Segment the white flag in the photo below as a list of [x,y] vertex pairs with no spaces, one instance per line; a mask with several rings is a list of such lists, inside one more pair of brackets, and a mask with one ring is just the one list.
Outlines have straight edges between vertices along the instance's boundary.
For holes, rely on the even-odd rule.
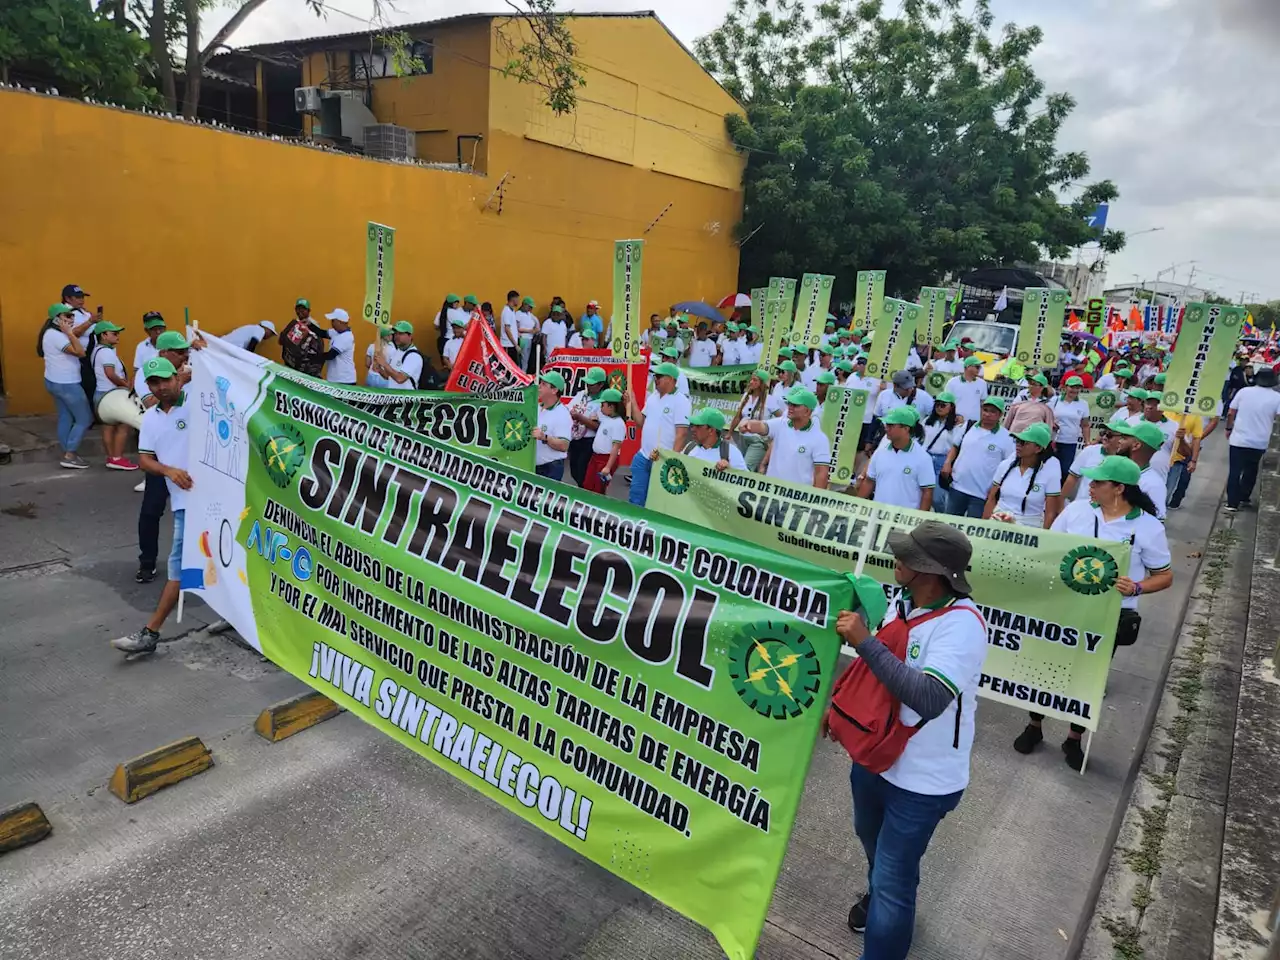
[[1006,309],[1008,307],[1007,284],[1003,289],[994,306],[994,312],[1000,312]]

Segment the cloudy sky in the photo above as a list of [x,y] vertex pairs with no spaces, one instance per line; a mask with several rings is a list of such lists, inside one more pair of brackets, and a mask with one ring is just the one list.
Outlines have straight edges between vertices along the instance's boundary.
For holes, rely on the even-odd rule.
[[[997,17],[1041,25],[1046,36],[1033,61],[1050,90],[1071,92],[1079,104],[1059,139],[1062,149],[1083,149],[1091,158],[1094,177],[1114,179],[1122,195],[1111,207],[1109,226],[1131,234],[1127,249],[1109,261],[1108,285],[1118,285],[1138,279],[1188,282],[1194,260],[1195,281],[1229,298],[1280,298],[1280,126],[1280,0],[992,0]],[[300,0],[270,0],[248,20],[232,40],[233,45],[364,29],[372,0],[340,0],[328,20],[317,20]],[[562,10],[627,11],[652,8],[687,45],[719,24],[730,0],[560,0]],[[502,0],[399,0],[395,18],[400,22],[503,9]]]

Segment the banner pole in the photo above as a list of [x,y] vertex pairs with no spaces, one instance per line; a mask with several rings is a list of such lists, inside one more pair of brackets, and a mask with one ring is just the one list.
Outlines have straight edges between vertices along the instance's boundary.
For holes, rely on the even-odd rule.
[[1084,749],[1080,775],[1084,775],[1087,769],[1088,762],[1093,736],[1093,731],[1088,731]]
[[[879,524],[878,514],[868,523],[867,528],[859,544],[858,558],[854,572],[855,577],[861,576],[865,565],[866,558],[871,549]],[[845,656],[858,657],[857,651],[850,645],[842,643],[841,652]]]

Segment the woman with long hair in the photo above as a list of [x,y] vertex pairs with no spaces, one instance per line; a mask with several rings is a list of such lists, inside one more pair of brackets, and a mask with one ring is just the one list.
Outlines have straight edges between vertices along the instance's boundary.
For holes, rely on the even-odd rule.
[[1050,450],[1051,434],[1045,424],[1034,424],[1014,435],[1015,455],[1004,460],[997,468],[984,509],[983,519],[995,519],[1044,529],[1050,527],[1060,511],[1062,502],[1062,467]]
[[1048,404],[1053,413],[1057,428],[1055,437],[1056,453],[1064,476],[1068,473],[1078,450],[1090,445],[1089,404],[1079,396],[1084,381],[1077,375],[1069,375],[1062,382],[1062,392],[1051,399]]
[[758,471],[769,443],[765,437],[753,434],[737,434],[739,424],[745,420],[763,420],[772,415],[773,409],[770,400],[769,384],[770,376],[768,371],[762,368],[754,371],[743,394],[729,428],[736,437],[749,471]]
[[[933,410],[923,422],[921,441],[925,451],[931,458],[934,465],[935,476],[940,474],[953,445],[959,442],[964,422],[955,410],[955,395],[945,391],[935,396]],[[934,490],[933,509],[937,512],[946,512],[946,490],[938,487]]]
[[[1121,456],[1107,456],[1097,466],[1084,469],[1083,475],[1090,480],[1089,499],[1073,500],[1052,524],[1053,531],[1089,538],[1130,543],[1130,561],[1126,575],[1117,578],[1112,588],[1122,595],[1120,619],[1116,630],[1115,647],[1133,645],[1138,638],[1141,621],[1138,611],[1139,597],[1165,590],[1172,584],[1171,555],[1164,525],[1159,521],[1155,504],[1139,487],[1140,469],[1133,461]],[[1043,739],[1042,715],[1031,712],[1029,724],[1014,742],[1014,749],[1023,754],[1031,753]],[[1080,740],[1084,727],[1071,723],[1069,736],[1062,746],[1066,761],[1074,770],[1081,770],[1084,758]]]
[[44,360],[44,378],[46,389],[53,399],[57,412],[57,435],[63,454],[59,466],[70,469],[86,469],[90,465],[76,453],[85,434],[94,421],[89,399],[82,387],[81,360],[86,354],[85,347],[75,332],[72,307],[61,303],[49,306],[46,321],[41,328],[37,341],[37,355]]

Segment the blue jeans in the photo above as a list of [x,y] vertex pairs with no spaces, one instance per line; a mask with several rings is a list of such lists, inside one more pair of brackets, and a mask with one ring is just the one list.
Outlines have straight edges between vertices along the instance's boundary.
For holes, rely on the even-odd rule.
[[[947,513],[947,507],[949,491],[939,485],[934,486],[932,508],[934,512]],[[939,476],[948,454],[930,454],[934,465],[935,477]]]
[[1058,443],[1056,449],[1056,456],[1060,463],[1062,476],[1065,479],[1068,475],[1071,466],[1079,449],[1078,443]]
[[974,518],[981,518],[987,498],[970,496],[954,488],[947,491],[947,509],[944,511],[950,515]]
[[536,465],[536,473],[541,476],[558,481],[563,479],[565,459],[560,459],[541,464]]
[[93,421],[93,414],[87,397],[80,383],[68,384],[51,382],[45,379],[46,389],[54,399],[57,411],[57,433],[59,444],[65,453],[75,453]]
[[634,505],[642,507],[646,504],[649,481],[653,462],[644,454],[638,452],[634,455],[631,465],[631,480],[629,492],[629,502]]
[[168,559],[168,580],[181,580],[183,546],[185,523],[185,509],[176,509],[173,511],[174,527],[173,540],[170,555]]
[[868,875],[870,902],[861,960],[905,960],[912,942],[921,862],[937,825],[960,801],[964,791],[943,795],[919,794],[900,788],[854,763],[850,772],[855,832],[863,846],[869,866]]
[[1191,475],[1187,468],[1187,461],[1185,460],[1171,464],[1166,482],[1167,486],[1167,495],[1166,506],[1170,508],[1180,507],[1188,488]]

